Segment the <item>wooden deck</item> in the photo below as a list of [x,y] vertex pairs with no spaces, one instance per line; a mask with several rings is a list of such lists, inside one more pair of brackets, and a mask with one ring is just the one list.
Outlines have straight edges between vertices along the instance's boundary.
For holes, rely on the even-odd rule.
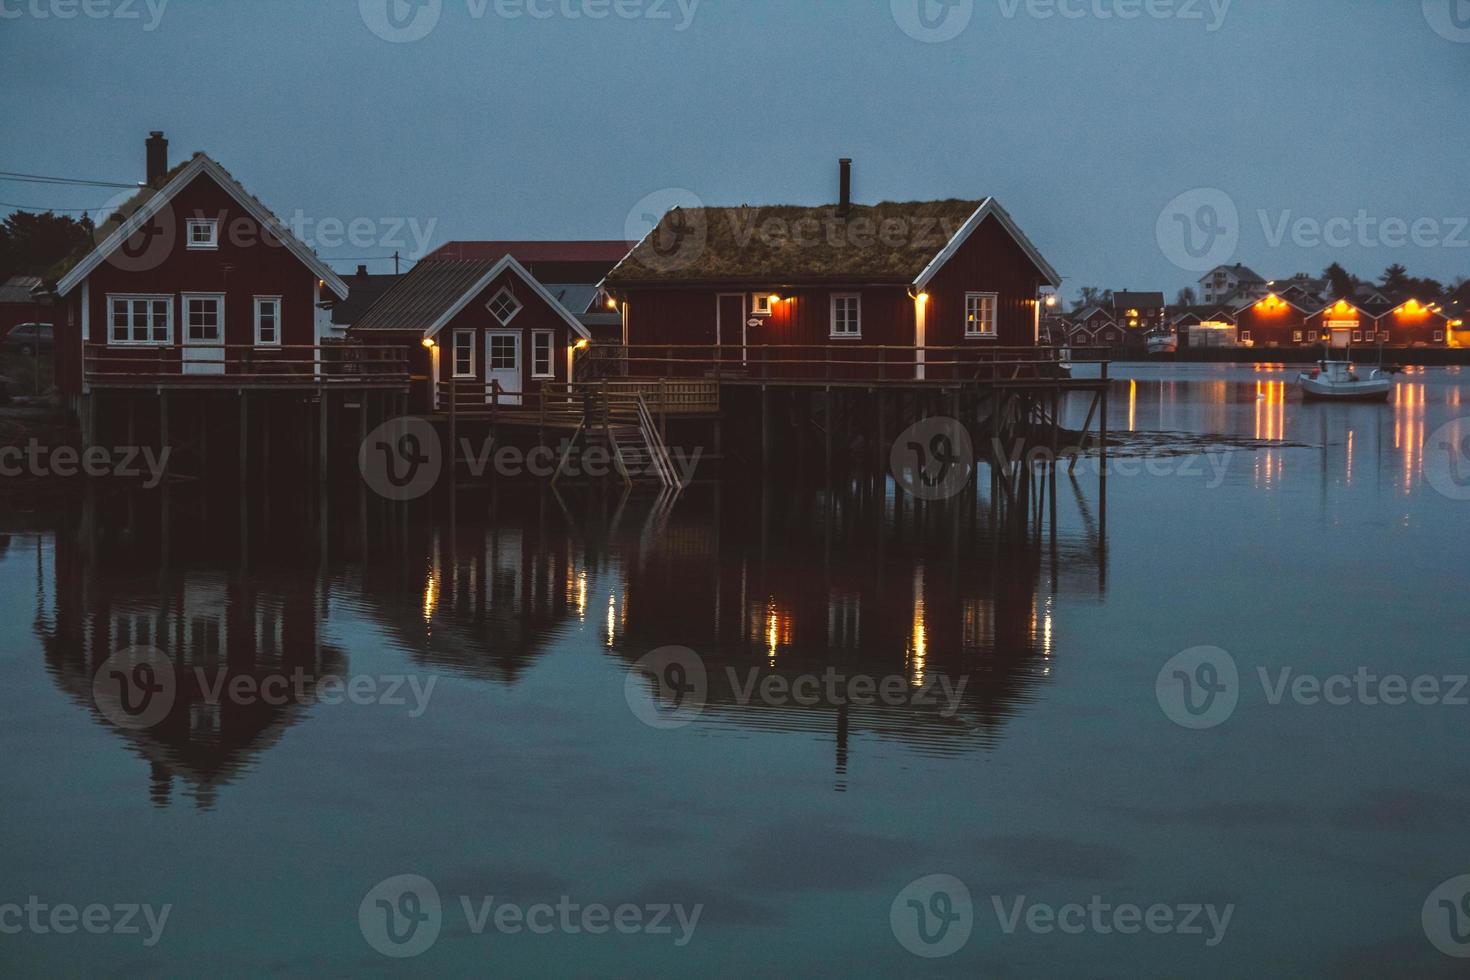
[[83,350],[83,379],[87,389],[174,390],[287,390],[344,389],[407,392],[411,381],[407,349],[400,346],[375,346],[341,343],[316,345],[254,346],[189,344],[182,346],[155,345],[121,346],[88,343]]

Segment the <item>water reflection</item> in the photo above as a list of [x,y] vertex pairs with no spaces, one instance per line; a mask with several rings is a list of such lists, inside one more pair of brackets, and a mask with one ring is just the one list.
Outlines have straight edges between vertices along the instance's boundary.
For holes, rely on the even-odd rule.
[[[229,512],[243,527],[219,519],[226,510],[177,493],[90,499],[36,546],[51,559],[38,564],[37,630],[54,683],[149,763],[153,802],[168,806],[181,791],[199,807],[211,807],[222,789],[261,763],[289,727],[310,736],[313,701],[244,704],[209,696],[210,683],[304,671],[308,676],[345,675],[353,665],[344,651],[324,641],[343,618],[370,626],[371,644],[353,644],[354,659],[398,658],[400,667],[512,689],[541,658],[571,656],[591,639],[614,678],[651,649],[678,643],[701,652],[712,683],[703,725],[831,737],[839,786],[856,744],[867,737],[899,742],[923,753],[949,755],[985,746],[1036,697],[1062,654],[1053,649],[1053,608],[1057,594],[1101,595],[1106,583],[1104,543],[1084,488],[1060,476],[1027,483],[1020,501],[981,488],[948,504],[915,504],[887,479],[863,478],[827,490],[753,494],[717,487],[689,492],[675,503],[587,490],[579,500],[535,490],[488,497],[475,492],[418,512],[348,500],[290,510]],[[176,663],[180,695],[162,724],[139,731],[121,727],[93,702],[92,678],[111,654],[138,645],[160,648]],[[931,690],[942,677],[957,703],[909,698],[902,704],[763,704],[749,697],[745,679],[751,672],[788,679],[830,673],[897,679],[910,690]]]

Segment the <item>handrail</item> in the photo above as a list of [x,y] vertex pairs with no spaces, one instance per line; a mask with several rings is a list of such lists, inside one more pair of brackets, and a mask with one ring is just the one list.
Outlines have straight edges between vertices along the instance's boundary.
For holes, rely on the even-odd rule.
[[661,481],[667,486],[683,489],[680,480],[674,469],[666,447],[644,397],[640,393],[637,397],[637,409],[639,421],[650,454]]
[[265,346],[225,344],[136,344],[116,345],[90,342],[83,345],[83,377],[89,381],[130,380],[156,382],[186,378],[191,382],[242,383],[246,381],[269,381],[302,383],[345,378],[408,382],[412,368],[406,347],[344,343]]

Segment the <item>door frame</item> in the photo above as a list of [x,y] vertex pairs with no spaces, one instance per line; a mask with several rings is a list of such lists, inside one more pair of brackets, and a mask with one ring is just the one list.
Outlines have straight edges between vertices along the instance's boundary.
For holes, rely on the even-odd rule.
[[515,372],[516,376],[515,389],[502,394],[499,405],[520,406],[523,401],[525,368],[524,359],[525,355],[522,330],[506,328],[485,329],[484,338],[485,389],[487,403],[491,400],[492,384],[497,373],[509,373],[510,369],[491,369],[492,338],[499,336],[508,336],[513,338],[515,346]]
[[[226,373],[226,339],[226,314],[225,293],[191,292],[180,294],[180,373],[187,375],[217,375]],[[190,299],[213,300],[217,302],[217,338],[211,341],[190,340],[189,331],[189,303]],[[191,356],[190,348],[217,348],[213,350],[201,349],[194,352],[195,356]]]
[[748,346],[747,323],[749,316],[749,308],[748,301],[750,293],[716,293],[716,346],[721,349],[725,348],[723,332],[723,300],[731,298],[739,299],[741,309],[740,326],[740,362],[742,366],[748,365]]

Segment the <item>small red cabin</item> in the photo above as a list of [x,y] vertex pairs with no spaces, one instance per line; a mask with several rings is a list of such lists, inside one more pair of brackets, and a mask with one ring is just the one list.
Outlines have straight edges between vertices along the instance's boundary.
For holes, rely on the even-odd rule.
[[1272,292],[1263,298],[1246,303],[1235,311],[1239,342],[1259,348],[1270,347],[1306,346],[1320,343],[1320,336],[1308,327],[1307,320],[1311,312],[1291,300]]
[[247,373],[274,362],[280,371],[314,372],[313,363],[288,364],[293,347],[310,352],[330,330],[329,300],[349,295],[345,283],[219,164],[201,152],[169,171],[166,140],[155,132],[148,142],[148,183],[98,228],[95,245],[68,258],[47,278],[56,285],[55,350],[58,389],[70,400],[85,392],[89,379],[117,381]]
[[855,205],[849,202],[850,173],[844,160],[842,199],[837,205],[685,208],[671,210],[602,282],[607,301],[621,312],[630,375],[704,375],[712,370],[764,377],[917,380],[955,377],[965,364],[1007,349],[1038,347],[1041,286],[1059,287],[1061,279],[995,199]]
[[572,376],[572,359],[578,344],[591,339],[588,331],[562,303],[511,254],[493,259],[426,258],[382,296],[347,333],[350,339],[376,344],[398,344],[408,349],[412,375],[416,383],[416,405],[421,411],[439,407],[445,385],[452,383],[461,391],[457,403],[465,403],[464,392],[475,392],[474,400],[504,406],[522,406],[547,383],[566,383]]

